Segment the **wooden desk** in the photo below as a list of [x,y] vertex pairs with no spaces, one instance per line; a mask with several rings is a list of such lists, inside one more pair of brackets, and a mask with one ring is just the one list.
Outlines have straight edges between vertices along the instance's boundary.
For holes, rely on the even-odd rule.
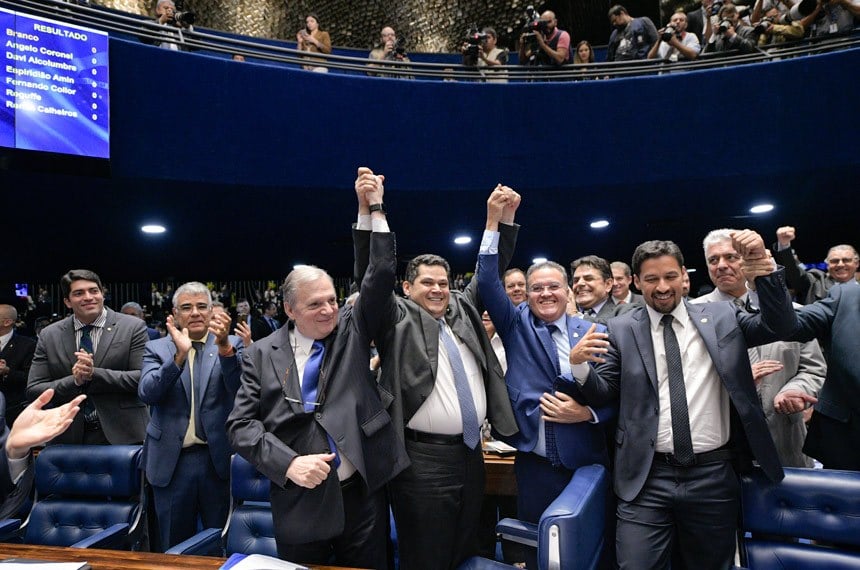
[[514,456],[500,456],[496,454],[484,453],[484,459],[486,478],[485,495],[517,496],[517,489],[514,471]]
[[[17,558],[33,559],[57,562],[86,562],[95,570],[176,570],[191,569],[195,570],[218,569],[225,562],[225,558],[183,555],[171,555],[156,553],[95,549],[83,549],[34,545],[4,544],[0,543],[0,559]],[[322,566],[311,567],[320,570],[332,570],[336,567]]]

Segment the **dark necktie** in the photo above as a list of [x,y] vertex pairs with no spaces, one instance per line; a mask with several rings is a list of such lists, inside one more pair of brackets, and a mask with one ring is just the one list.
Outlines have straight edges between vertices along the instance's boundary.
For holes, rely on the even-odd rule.
[[275,323],[274,319],[270,318],[272,317],[267,317],[269,324],[273,332],[277,330],[277,326]]
[[463,424],[463,440],[468,449],[475,449],[480,442],[480,427],[474,402],[469,386],[468,380],[460,352],[453,338],[446,330],[444,320],[440,319],[440,339],[447,353],[451,366]]
[[[545,442],[546,457],[554,467],[561,465],[554,431],[556,423],[545,420],[544,424]],[[553,355],[552,359],[556,373],[556,378],[560,373],[560,367],[557,347],[552,336],[559,328],[554,324],[548,324],[546,328],[548,339],[544,339],[544,342],[549,341],[548,347]],[[557,379],[554,379],[550,393],[555,393],[557,386]]]
[[[86,352],[94,357],[94,347],[91,335],[91,332],[94,327],[93,325],[84,325],[81,330],[81,337],[79,346],[79,350]],[[82,408],[83,416],[86,423],[94,424],[98,422],[98,415],[92,399],[88,397],[83,403]],[[82,388],[87,387],[89,383],[84,383]]]
[[593,308],[588,308],[584,313],[585,316],[593,317],[596,316],[596,313]]
[[689,422],[689,416],[680,350],[676,336],[672,327],[673,315],[667,314],[662,317],[663,335],[668,370],[674,453],[675,458],[681,465],[691,465],[695,461]]
[[[318,387],[322,364],[324,359],[325,351],[325,346],[323,340],[315,340],[312,345],[312,352],[305,365],[301,389],[305,412],[313,412],[318,405]],[[334,465],[335,469],[340,466],[341,461],[334,441],[326,431],[326,436],[331,452],[335,454]]]
[[194,395],[195,417],[195,431],[198,438],[205,441],[206,440],[204,427],[202,421],[202,416],[200,404],[204,395],[201,392],[200,383],[205,343],[198,341],[193,341],[192,346],[195,351],[191,376]]

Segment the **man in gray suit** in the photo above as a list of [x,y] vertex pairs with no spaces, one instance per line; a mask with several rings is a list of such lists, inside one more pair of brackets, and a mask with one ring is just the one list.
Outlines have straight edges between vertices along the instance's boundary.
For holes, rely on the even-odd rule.
[[[486,417],[496,432],[506,437],[518,432],[501,366],[483,327],[475,278],[463,292],[450,290],[450,268],[446,260],[436,255],[427,254],[418,256],[408,263],[403,287],[407,300],[389,293],[382,314],[381,334],[375,339],[381,357],[380,389],[400,438],[404,440],[412,464],[390,484],[392,506],[398,533],[400,562],[402,570],[452,568],[477,551],[477,533],[485,481],[479,427]],[[517,232],[514,207],[506,207],[500,228],[499,280],[509,263]],[[355,236],[357,282],[361,283],[367,262],[369,233],[360,217]]]
[[631,291],[630,286],[633,280],[631,268],[627,263],[620,261],[615,261],[610,264],[613,282],[611,293],[611,299],[614,305],[635,303],[644,304],[644,300],[642,296]]
[[[802,452],[807,432],[802,411],[816,402],[828,370],[820,347],[816,339],[805,343],[780,341],[750,348],[749,352],[756,389],[782,464],[788,467],[813,467],[813,461]],[[713,292],[690,301],[694,303],[729,301],[747,312],[757,312],[759,303],[754,284],[748,285],[741,267],[741,257],[732,244],[730,233],[737,230],[720,229],[710,232],[705,238],[703,244],[709,275],[716,288]]]
[[588,255],[577,259],[571,262],[572,288],[577,307],[586,319],[603,323],[608,319],[623,313],[630,309],[629,305],[617,305],[610,299],[614,284],[612,270],[607,260],[595,255]]
[[70,270],[60,278],[65,306],[72,310],[72,315],[45,328],[40,334],[28,379],[27,397],[33,400],[49,387],[55,390],[55,404],[63,404],[82,394],[88,395],[79,413],[66,433],[55,439],[53,443],[82,444],[137,444],[143,441],[149,417],[148,411],[137,395],[144,349],[147,339],[145,323],[138,318],[118,313],[104,306],[103,286],[97,274],[86,269]]
[[608,335],[589,331],[571,352],[571,369],[590,405],[600,406],[617,397],[620,401],[613,487],[618,498],[616,553],[620,569],[692,568],[722,570],[733,565],[740,497],[736,468],[748,469],[754,456],[769,480],[781,481],[784,473],[757,398],[747,348],[787,338],[797,326],[781,269],[768,257],[761,237],[749,229],[732,235],[735,249],[743,255],[745,275],[756,284],[762,311],[754,315],[722,303],[691,305],[683,299],[682,277],[686,272],[681,251],[672,241],[650,241],[639,245],[633,255],[634,282],[647,302],[610,322]]

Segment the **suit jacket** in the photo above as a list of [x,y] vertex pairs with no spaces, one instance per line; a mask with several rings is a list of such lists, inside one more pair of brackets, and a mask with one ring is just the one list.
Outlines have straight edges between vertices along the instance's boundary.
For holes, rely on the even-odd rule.
[[394,234],[374,233],[371,242],[371,263],[356,304],[340,309],[337,327],[325,340],[325,353],[318,390],[320,405],[315,412],[305,412],[287,326],[283,327],[245,350],[242,361],[242,380],[234,408],[227,421],[228,434],[233,448],[272,481],[271,493],[276,539],[281,544],[292,544],[329,539],[340,534],[344,526],[344,510],[339,482],[334,468],[322,484],[313,489],[301,488],[285,478],[288,465],[296,456],[330,452],[327,433],[337,445],[337,449],[351,461],[371,492],[378,490],[409,464],[403,444],[399,442],[389,415],[386,411],[368,371],[371,339],[381,324],[382,309],[390,293],[395,274]]
[[29,494],[34,478],[34,471],[32,459],[29,459],[29,464],[26,470],[17,483],[13,483],[10,474],[5,445],[10,431],[6,424],[3,412],[5,408],[5,399],[0,393],[0,521],[15,516],[21,505],[29,498]]
[[698,37],[700,45],[704,46],[708,38],[702,38],[705,30],[705,16],[701,8],[696,9],[686,13],[687,19],[687,32],[694,34]]
[[[382,363],[379,379],[379,390],[397,428],[398,435],[402,440],[404,428],[434,389],[438,363],[439,323],[425,310],[411,300],[397,297],[390,291],[383,309],[380,332],[375,339]],[[482,306],[478,298],[477,282],[474,278],[463,292],[451,290],[449,305],[445,318],[452,330],[469,348],[482,372],[487,399],[487,416],[495,432],[502,436],[512,436],[518,430],[504,380],[504,374],[481,322]],[[500,278],[513,253],[518,227],[500,223],[500,270],[492,273]],[[363,230],[354,230],[356,282],[362,283],[367,257],[367,241],[371,233]]]
[[[548,333],[532,314],[528,304],[524,302],[515,307],[506,295],[501,281],[497,278],[498,254],[483,255],[479,256],[477,276],[479,292],[489,314],[504,345],[508,368],[505,378],[510,399],[520,432],[504,439],[520,451],[532,452],[538,442],[541,412],[539,400],[543,393],[558,390],[568,394],[581,403],[586,403],[575,380],[560,380],[556,370],[558,354],[555,346],[542,341],[540,335]],[[597,463],[605,465],[609,462],[603,425],[587,422],[570,424],[553,423],[557,447],[562,464],[573,471],[581,466]],[[568,336],[573,347],[593,324],[577,317],[567,316]],[[614,418],[617,408],[613,404],[595,410],[601,423]],[[597,330],[603,333],[606,329],[601,324]]]
[[[684,299],[691,323],[695,326],[707,348],[720,379],[730,398],[731,410],[731,441],[738,453],[745,457],[751,452],[769,478],[774,481],[782,480],[783,472],[755,388],[749,363],[748,348],[784,338],[792,334],[797,322],[785,285],[783,270],[779,270],[770,275],[756,280],[762,312],[754,315],[740,310],[728,303],[691,304]],[[598,405],[620,396],[620,409],[615,441],[616,445],[614,484],[616,494],[625,501],[632,501],[639,493],[647,479],[655,451],[659,414],[658,381],[647,307],[639,306],[610,322],[609,329],[610,345],[605,362],[594,367],[581,387],[588,400]]]
[[0,388],[6,399],[6,417],[12,421],[26,404],[25,393],[28,376],[36,345],[36,341],[28,337],[13,333],[11,338],[0,354],[0,359],[6,360],[6,364],[10,369],[9,375],[0,380]]
[[[631,298],[628,304],[638,304],[643,305],[645,304],[643,296],[641,294],[633,293],[632,294]],[[618,307],[618,302],[613,298],[610,299],[611,303]]]
[[[137,394],[144,349],[147,339],[145,323],[141,319],[116,312],[108,308],[105,325],[94,358],[94,369],[92,380],[79,387],[70,372],[76,360],[74,353],[77,349],[72,315],[43,329],[38,340],[27,384],[27,398],[33,400],[47,388],[56,389],[52,405],[64,404],[84,392],[96,408],[105,436],[111,444],[138,444],[143,442],[149,413]],[[83,414],[78,414],[67,431],[53,440],[53,443],[80,443],[83,437],[84,423]]]
[[252,340],[256,341],[266,337],[273,332],[272,329],[266,321],[261,317],[251,317],[251,325]]
[[[846,437],[851,433],[849,428],[850,422],[860,421],[860,369],[857,365],[857,356],[860,352],[860,287],[852,284],[840,284],[831,288],[828,297],[798,310],[799,329],[791,340],[807,341],[817,337],[825,348],[828,363],[827,376],[814,411],[846,425]],[[822,442],[824,446],[823,453],[828,450],[826,442]],[[820,457],[808,450],[814,457]]]
[[[775,360],[783,363],[783,370],[763,376],[756,388],[775,445],[782,464],[787,467],[813,467],[813,461],[801,451],[808,431],[802,413],[782,414],[776,412],[773,401],[778,394],[790,390],[796,390],[817,397],[825,379],[827,366],[819,344],[815,339],[807,342],[778,341],[749,349],[751,361]],[[718,289],[708,294],[697,298],[691,303],[723,302],[728,300]]]
[[[828,291],[839,282],[831,278],[828,272],[817,269],[804,270],[800,267],[792,249],[786,249],[779,251],[774,247],[774,258],[776,262],[786,267],[786,280],[789,288],[794,289],[797,301],[804,305],[810,304],[827,297]],[[858,285],[854,282],[849,282],[849,285]]]
[[[176,346],[170,336],[146,343],[138,394],[141,400],[150,406],[151,419],[146,429],[147,436],[144,447],[146,477],[154,486],[165,487],[171,480],[178,461],[189,422],[191,407],[191,380],[188,362],[180,370],[175,363]],[[224,480],[228,479],[231,450],[227,437],[225,425],[239,387],[241,370],[239,365],[243,345],[240,337],[230,336],[229,341],[234,350],[234,356],[219,357],[214,335],[209,332],[199,372],[200,391],[194,395],[198,403],[196,409],[202,422],[210,455],[217,473]]]

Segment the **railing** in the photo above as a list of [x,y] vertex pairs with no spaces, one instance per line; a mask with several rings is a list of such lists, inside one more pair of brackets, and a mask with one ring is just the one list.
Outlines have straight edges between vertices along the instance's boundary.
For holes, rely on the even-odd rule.
[[[367,58],[339,55],[312,54],[312,66],[325,68],[336,73],[383,76],[387,78],[399,78],[454,81],[479,81],[504,79],[509,82],[575,81],[661,74],[667,71],[698,70],[743,64],[773,61],[785,58],[857,47],[860,43],[860,34],[854,33],[826,36],[765,47],[753,53],[743,55],[731,53],[704,55],[693,61],[671,62],[652,60],[624,62],[605,62],[582,65],[566,65],[559,68],[541,68],[518,66],[500,66],[483,76],[477,68],[449,63],[428,63],[392,61],[370,62]],[[164,42],[180,43],[186,49],[221,57],[243,56],[247,60],[293,66],[308,65],[307,53],[266,40],[235,36],[208,30],[181,31],[181,40],[177,42],[178,28],[159,25],[152,20],[113,10],[51,0],[0,0],[0,6],[44,17],[103,30],[116,35],[153,44]]]

